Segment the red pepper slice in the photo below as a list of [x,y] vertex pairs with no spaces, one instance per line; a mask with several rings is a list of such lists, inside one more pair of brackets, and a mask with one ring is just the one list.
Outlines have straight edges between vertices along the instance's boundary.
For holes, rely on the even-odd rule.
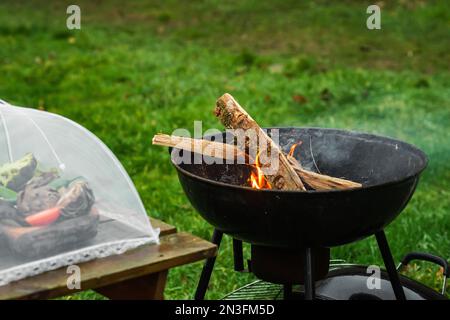
[[34,226],[41,226],[48,225],[54,222],[59,218],[61,213],[61,209],[58,207],[54,207],[56,208],[47,209],[37,213],[31,215],[25,218],[25,220],[29,225]]

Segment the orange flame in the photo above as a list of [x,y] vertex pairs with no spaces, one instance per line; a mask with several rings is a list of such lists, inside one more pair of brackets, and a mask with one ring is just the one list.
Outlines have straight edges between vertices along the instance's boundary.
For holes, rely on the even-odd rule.
[[297,143],[292,145],[288,154],[290,155],[288,156],[293,156],[295,150],[297,146],[301,145],[302,143],[302,141],[300,141]]
[[272,189],[271,184],[267,180],[264,175],[261,169],[261,164],[259,160],[259,151],[258,153],[255,160],[255,164],[254,166],[256,170],[256,172],[252,172],[249,179],[250,186],[255,189]]

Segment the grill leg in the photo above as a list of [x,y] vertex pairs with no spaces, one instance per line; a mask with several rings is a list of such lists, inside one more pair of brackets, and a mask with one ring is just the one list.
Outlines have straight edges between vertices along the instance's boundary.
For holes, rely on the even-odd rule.
[[[204,265],[198,285],[196,291],[195,296],[195,300],[203,300],[208,286],[213,269],[215,263],[216,257],[212,257],[207,259]],[[212,237],[211,242],[217,245],[218,249],[219,249],[221,241],[224,233],[216,229],[214,229]]]
[[290,284],[284,284],[283,287],[283,296],[284,300],[290,300],[292,297],[292,285]]
[[234,266],[234,270],[239,272],[244,270],[243,248],[242,241],[237,239],[233,239],[233,246]]
[[406,299],[402,285],[401,285],[399,276],[395,266],[393,258],[386,238],[384,231],[380,231],[375,234],[376,238],[385,266],[387,272],[396,298],[398,300],[406,300]]
[[305,275],[304,285],[305,291],[305,300],[313,300],[315,296],[314,280],[313,267],[313,253],[311,248],[306,248],[305,253],[305,265],[304,269]]

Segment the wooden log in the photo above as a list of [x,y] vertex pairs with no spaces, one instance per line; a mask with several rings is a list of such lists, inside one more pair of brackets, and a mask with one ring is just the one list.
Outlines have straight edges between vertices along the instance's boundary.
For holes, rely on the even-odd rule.
[[177,136],[162,134],[156,134],[152,140],[152,144],[157,145],[170,147],[174,147],[188,151],[199,153],[206,156],[215,157],[227,160],[234,160],[241,156],[243,160],[248,159],[248,155],[244,152],[238,148],[230,144],[226,144],[214,141],[210,141],[203,139],[194,139],[186,137]]
[[297,160],[293,157],[288,155],[288,159],[294,169],[304,182],[312,188],[316,190],[340,190],[356,188],[361,188],[362,184],[348,180],[340,178],[332,177],[327,175],[321,174],[304,169]]
[[243,133],[249,130],[253,130],[258,139],[250,139],[246,140],[246,145],[252,155],[252,150],[258,154],[265,153],[269,155],[271,159],[278,159],[277,171],[272,174],[268,174],[264,162],[262,166],[262,170],[266,178],[271,184],[274,189],[285,190],[306,190],[304,185],[284,154],[279,147],[261,128],[257,123],[238,103],[231,95],[226,93],[216,101],[215,115],[227,129],[243,129]]
[[[314,172],[304,169],[294,157],[286,155],[287,158],[296,172],[297,175],[307,184],[312,188],[316,190],[341,190],[353,188],[358,188],[362,187],[362,184],[341,178],[338,178]],[[178,141],[177,136],[171,136],[158,134],[154,136],[153,140],[155,145],[171,147],[176,147],[188,151],[192,151],[192,145],[194,142],[192,138],[183,138],[183,143],[178,145],[174,142]],[[215,142],[209,145],[212,148],[217,148],[217,152],[212,152],[217,156],[225,154],[220,152],[226,147],[231,149],[233,154],[239,154],[243,152],[234,145],[228,144],[225,146],[219,142]],[[254,163],[254,159],[249,155],[244,156],[249,159],[249,163]],[[165,136],[161,140],[160,136]],[[172,137],[170,139],[166,137]],[[207,152],[211,152],[211,148],[210,150]]]

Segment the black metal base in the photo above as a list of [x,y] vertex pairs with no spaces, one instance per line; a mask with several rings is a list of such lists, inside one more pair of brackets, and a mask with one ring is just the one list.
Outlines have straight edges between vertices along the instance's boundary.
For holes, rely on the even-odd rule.
[[[406,300],[405,294],[391,253],[384,231],[383,230],[376,233],[375,235],[393,291],[397,300]],[[314,280],[314,248],[305,248],[304,277],[304,300],[311,300],[315,299],[315,290],[316,284]],[[195,295],[195,300],[203,300],[210,281],[216,258],[213,257],[206,260],[201,275]],[[242,242],[233,238],[234,264],[234,270],[243,272],[244,268]],[[211,242],[215,244],[219,247],[224,233],[214,228],[214,230]],[[284,285],[284,295],[288,300],[292,295],[292,285]]]

